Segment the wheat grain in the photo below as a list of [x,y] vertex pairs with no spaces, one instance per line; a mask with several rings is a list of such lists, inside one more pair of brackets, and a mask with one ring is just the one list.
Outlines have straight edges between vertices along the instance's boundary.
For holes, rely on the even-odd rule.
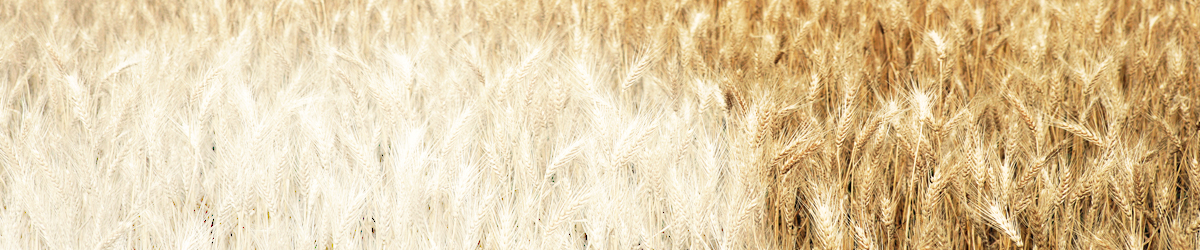
[[549,179],[560,169],[564,167],[575,157],[579,154],[585,141],[586,140],[579,140],[561,151],[558,155],[553,158],[550,165],[546,168],[546,172],[543,177],[544,181]]
[[647,49],[643,50],[631,66],[625,78],[621,82],[621,89],[626,90],[634,84],[634,81],[638,80],[646,71],[648,69],[655,59],[660,57],[659,52],[659,45],[656,43],[652,43]]
[[795,162],[800,160],[807,155],[817,150],[823,143],[823,139],[817,137],[816,140],[811,142],[800,150],[795,153],[791,154],[787,158],[783,165],[783,169],[778,173],[785,174],[789,173],[794,166]]
[[1098,135],[1082,125],[1075,123],[1067,122],[1063,121],[1059,121],[1054,123],[1056,127],[1058,127],[1097,145],[1098,146],[1107,146],[1106,142]]

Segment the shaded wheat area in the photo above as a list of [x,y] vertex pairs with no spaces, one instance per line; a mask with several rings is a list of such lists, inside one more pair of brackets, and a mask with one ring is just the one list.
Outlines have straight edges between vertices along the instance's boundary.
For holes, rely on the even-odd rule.
[[14,1],[0,3],[0,91],[0,249],[1029,249],[1195,249],[1200,246],[1200,107],[1200,6],[1191,1],[671,1],[109,1]]

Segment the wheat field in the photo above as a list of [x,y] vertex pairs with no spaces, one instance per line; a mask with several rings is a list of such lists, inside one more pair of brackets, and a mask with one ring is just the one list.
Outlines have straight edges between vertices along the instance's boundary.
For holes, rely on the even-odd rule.
[[562,0],[278,1],[0,0],[0,158],[0,249],[1200,249],[1200,4],[1195,1],[829,1],[596,1]]

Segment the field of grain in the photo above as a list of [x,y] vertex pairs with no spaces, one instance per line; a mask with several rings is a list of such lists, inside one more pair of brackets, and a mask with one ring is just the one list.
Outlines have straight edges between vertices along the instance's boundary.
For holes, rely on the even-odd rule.
[[132,0],[0,0],[0,249],[1199,249],[1200,237],[1200,3],[1193,1],[830,1],[403,0],[399,1],[268,0],[162,1]]

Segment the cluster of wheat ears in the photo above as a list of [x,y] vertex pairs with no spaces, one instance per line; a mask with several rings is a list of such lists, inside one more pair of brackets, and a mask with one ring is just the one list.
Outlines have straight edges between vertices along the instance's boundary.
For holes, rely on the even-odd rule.
[[1194,1],[759,1],[602,1],[556,0],[282,1],[0,0],[0,233],[0,249],[972,249],[1200,249],[1200,6]]

